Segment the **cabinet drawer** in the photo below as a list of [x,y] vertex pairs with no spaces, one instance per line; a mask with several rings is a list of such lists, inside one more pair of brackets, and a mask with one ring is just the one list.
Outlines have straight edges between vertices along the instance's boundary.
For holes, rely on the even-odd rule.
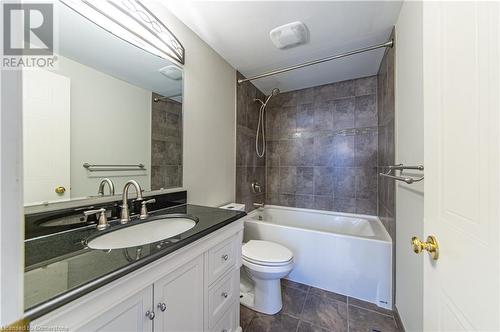
[[209,250],[209,262],[208,266],[209,280],[209,284],[211,284],[228,271],[235,266],[236,261],[238,253],[242,250],[238,250],[238,246],[242,246],[238,241],[238,237],[236,236],[228,239],[216,246]]
[[225,276],[217,282],[209,289],[208,296],[208,315],[209,327],[212,328],[221,318],[230,306],[234,305],[235,301],[239,298],[239,270],[233,269]]
[[239,310],[239,302],[233,302],[229,309],[225,312],[223,316],[220,320],[210,331],[213,332],[235,332],[240,324],[236,322],[238,316],[236,310]]

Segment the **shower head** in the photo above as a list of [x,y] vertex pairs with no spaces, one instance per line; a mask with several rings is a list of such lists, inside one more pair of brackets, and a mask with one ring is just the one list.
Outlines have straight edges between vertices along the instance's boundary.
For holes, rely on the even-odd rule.
[[274,96],[278,95],[280,92],[281,91],[277,88],[273,88],[270,95],[269,95],[265,101],[260,100],[262,99],[254,98],[254,102],[258,102],[264,107],[266,106],[270,99]]

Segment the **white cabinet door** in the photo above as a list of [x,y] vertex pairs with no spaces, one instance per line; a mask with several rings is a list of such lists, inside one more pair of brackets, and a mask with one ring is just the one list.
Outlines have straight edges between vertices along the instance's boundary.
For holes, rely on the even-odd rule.
[[203,255],[199,257],[184,265],[180,268],[154,283],[154,304],[156,316],[154,320],[154,331],[157,332],[203,331],[203,296],[204,292],[203,287]]
[[436,236],[440,249],[438,261],[424,258],[424,331],[500,331],[500,308],[499,301],[500,287],[499,168],[500,141],[499,137],[500,45],[500,3],[476,1],[458,2],[439,1],[435,2],[424,2],[424,71],[425,171],[424,224],[425,236],[431,234]]
[[131,296],[122,302],[117,304],[96,318],[76,330],[79,331],[84,331],[123,332],[135,332],[152,331],[153,325],[153,321],[146,316],[146,312],[152,309],[153,291],[153,286],[149,286],[141,291]]

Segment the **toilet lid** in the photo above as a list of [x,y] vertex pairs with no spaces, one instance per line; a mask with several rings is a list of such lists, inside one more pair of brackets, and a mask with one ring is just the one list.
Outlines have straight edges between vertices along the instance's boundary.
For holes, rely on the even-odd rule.
[[251,240],[242,246],[242,254],[243,258],[256,262],[269,263],[281,263],[288,262],[292,260],[293,256],[292,252],[287,248],[279,244],[267,241],[255,240]]

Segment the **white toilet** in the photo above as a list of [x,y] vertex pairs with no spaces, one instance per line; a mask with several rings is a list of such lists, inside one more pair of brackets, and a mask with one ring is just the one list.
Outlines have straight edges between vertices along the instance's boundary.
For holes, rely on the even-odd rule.
[[290,273],[293,268],[293,253],[287,248],[274,242],[256,240],[252,240],[242,245],[242,257],[243,269],[251,280],[246,279],[243,272],[243,277],[241,281],[240,288],[241,293],[240,300],[241,304],[253,310],[267,314],[274,314],[280,311],[282,306],[280,279],[285,277]]

